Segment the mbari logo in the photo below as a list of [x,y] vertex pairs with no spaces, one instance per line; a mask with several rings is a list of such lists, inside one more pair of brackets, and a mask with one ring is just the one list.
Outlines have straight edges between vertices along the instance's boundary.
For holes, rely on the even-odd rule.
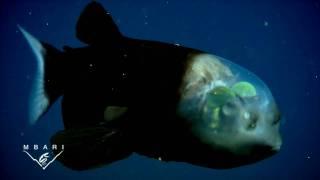
[[[61,145],[59,146],[55,144],[53,144],[50,146],[45,145],[41,146],[37,145],[39,144],[30,145],[27,144],[23,145],[23,151],[44,170],[52,163],[56,160],[57,157],[63,153],[64,149],[64,145]],[[60,149],[60,152],[55,155],[51,154],[49,150],[55,151],[59,151]],[[36,153],[39,155],[35,156],[35,154]],[[34,155],[31,155],[32,154]]]

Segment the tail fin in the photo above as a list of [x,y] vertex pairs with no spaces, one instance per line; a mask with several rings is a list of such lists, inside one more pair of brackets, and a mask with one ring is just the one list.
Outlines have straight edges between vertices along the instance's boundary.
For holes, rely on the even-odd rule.
[[40,117],[44,114],[53,103],[62,93],[61,83],[60,79],[60,75],[57,75],[57,72],[53,71],[59,62],[58,58],[59,59],[62,53],[53,47],[47,44],[43,43],[39,41],[24,29],[18,25],[18,27],[26,39],[32,50],[36,58],[37,62],[36,73],[34,79],[33,86],[30,103],[29,116],[29,120],[30,124],[35,124]]

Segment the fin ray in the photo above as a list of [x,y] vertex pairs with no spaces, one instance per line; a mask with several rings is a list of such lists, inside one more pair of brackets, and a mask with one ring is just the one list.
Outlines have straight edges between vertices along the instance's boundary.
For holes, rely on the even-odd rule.
[[[62,54],[60,51],[48,44],[41,42],[25,30],[25,29],[18,25],[18,27],[24,37],[27,41],[32,51],[36,58],[36,70],[35,75],[33,81],[29,103],[29,122],[31,125],[35,124],[38,120],[48,109],[59,96],[62,95],[63,90],[63,82],[62,78],[64,74],[63,71],[63,65],[60,60]],[[59,71],[56,70],[59,69]]]
[[44,75],[45,71],[44,59],[46,52],[45,48],[42,45],[40,41],[39,41],[33,36],[25,30],[25,29],[18,25],[19,30],[20,30],[30,46],[36,58],[37,62],[37,67],[35,77],[33,84],[31,97],[30,102],[30,108],[29,113],[30,111],[29,123],[33,125],[41,117],[44,112],[46,112],[49,106],[49,99],[45,91],[44,83],[45,79]]

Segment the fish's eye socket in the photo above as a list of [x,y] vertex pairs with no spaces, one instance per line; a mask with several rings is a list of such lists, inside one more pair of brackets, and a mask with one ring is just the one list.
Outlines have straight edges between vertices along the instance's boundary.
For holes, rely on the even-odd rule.
[[229,101],[231,102],[228,102],[224,105],[222,107],[222,113],[224,116],[231,117],[235,117],[241,115],[238,113],[241,113],[240,110],[239,104],[234,101]]
[[250,115],[250,120],[248,125],[247,126],[247,130],[252,130],[256,128],[258,120],[258,116],[256,114],[252,113]]
[[281,118],[281,113],[277,111],[275,115],[274,120],[272,123],[272,125],[277,125],[280,121],[282,117]]

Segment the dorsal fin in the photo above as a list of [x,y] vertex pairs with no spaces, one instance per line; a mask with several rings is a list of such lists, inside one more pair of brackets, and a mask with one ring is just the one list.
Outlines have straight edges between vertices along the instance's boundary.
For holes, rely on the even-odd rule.
[[87,5],[81,14],[78,20],[76,27],[76,35],[78,39],[87,44],[91,44],[110,43],[114,42],[120,39],[122,36],[121,34],[109,13],[104,9],[102,5],[95,1],[93,1]]

